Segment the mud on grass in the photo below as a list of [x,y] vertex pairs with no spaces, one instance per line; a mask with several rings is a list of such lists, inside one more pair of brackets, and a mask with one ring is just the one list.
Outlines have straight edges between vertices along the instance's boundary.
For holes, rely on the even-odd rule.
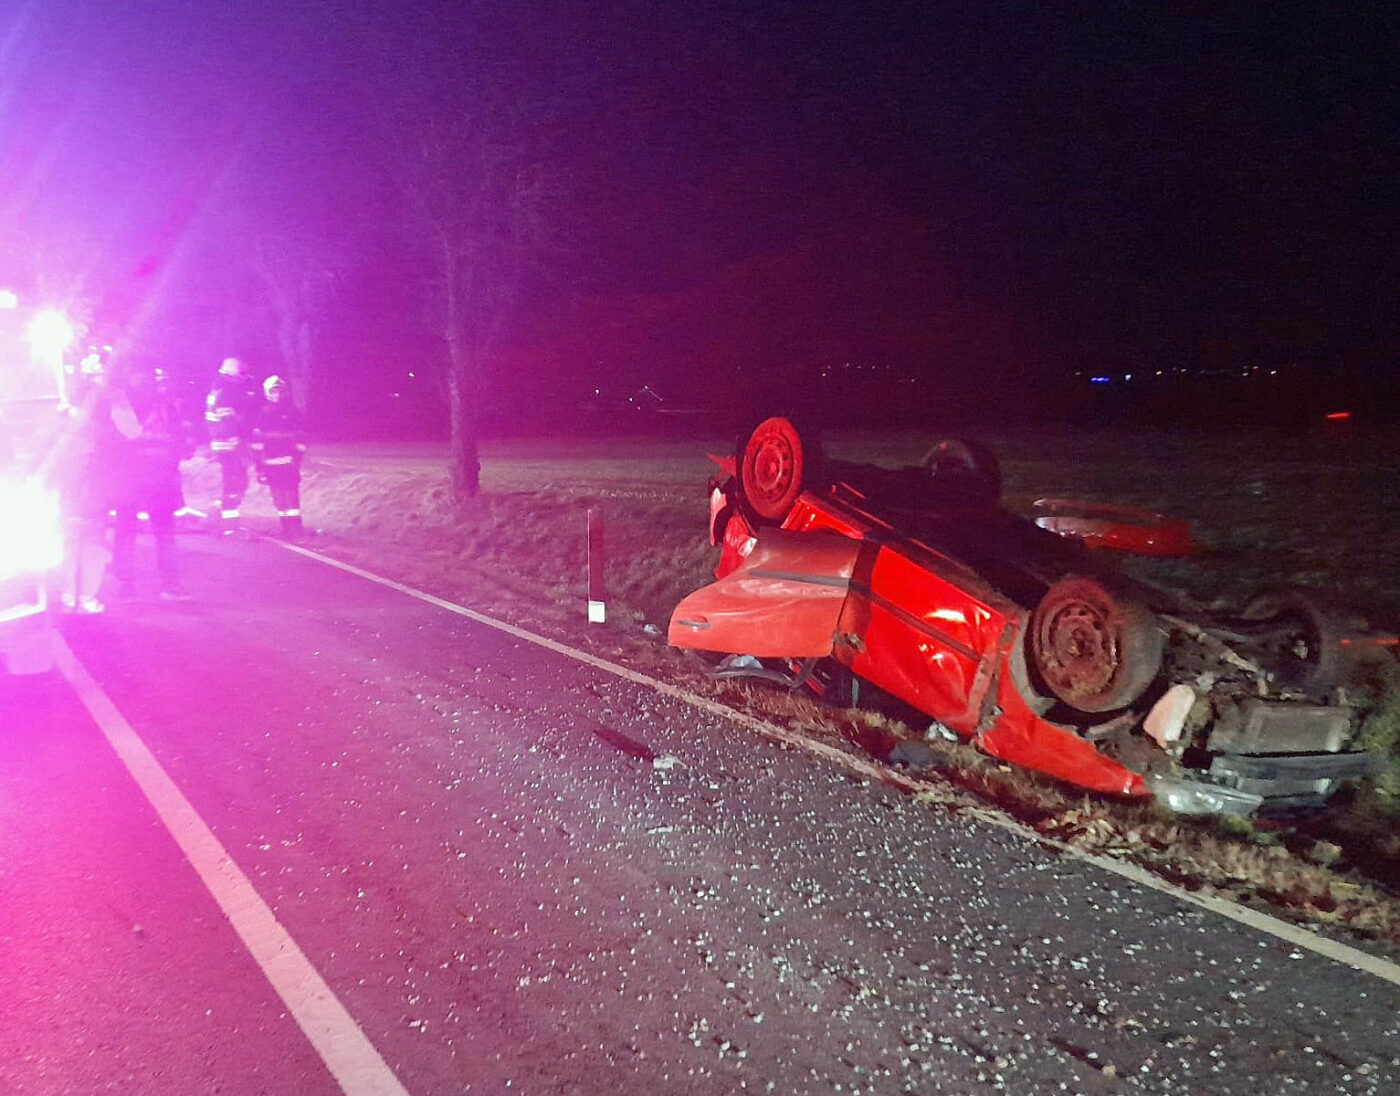
[[[483,450],[483,495],[459,512],[450,501],[444,455],[424,448],[334,449],[313,453],[304,480],[304,506],[320,549],[527,627],[534,627],[783,725],[883,760],[900,740],[923,739],[924,722],[870,711],[838,712],[767,686],[709,679],[703,657],[665,647],[668,614],[680,597],[711,580],[715,554],[706,541],[708,452],[721,452],[728,441],[515,443]],[[1148,562],[1146,577],[1180,586],[1203,598],[1241,598],[1255,589],[1301,584],[1336,602],[1364,606],[1383,624],[1400,618],[1400,529],[1383,510],[1384,484],[1400,485],[1400,450],[1351,435],[1293,439],[1283,448],[1277,438],[1098,433],[987,439],[1003,457],[1007,505],[1016,510],[1043,496],[1071,496],[1147,507],[1191,519],[1207,553],[1196,560]],[[1335,925],[1400,947],[1400,666],[1389,652],[1371,653],[1363,677],[1374,704],[1364,735],[1396,761],[1372,786],[1340,798],[1327,811],[1248,823],[1184,820],[1145,806],[1098,799],[986,757],[961,742],[928,741],[934,761],[920,774],[946,790],[933,795],[942,809],[985,810],[992,804],[1049,837],[1104,854],[1128,858],[1187,886],[1221,893],[1305,920]],[[593,507],[604,513],[609,628],[585,627],[586,514]],[[931,439],[907,437],[827,439],[832,456],[890,464],[917,461]],[[264,493],[255,490],[244,508],[252,526],[271,530],[276,522]],[[213,497],[214,470],[196,467],[190,478],[191,499]]]

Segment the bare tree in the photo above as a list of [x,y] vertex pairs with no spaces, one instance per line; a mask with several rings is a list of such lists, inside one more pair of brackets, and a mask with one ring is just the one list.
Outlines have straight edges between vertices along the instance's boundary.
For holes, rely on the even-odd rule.
[[460,97],[455,112],[420,122],[401,180],[435,275],[432,285],[435,323],[445,343],[453,459],[451,484],[455,502],[462,503],[480,491],[478,445],[484,410],[493,393],[492,361],[517,311],[527,276],[546,249],[548,200],[542,126],[538,108],[510,97],[502,88],[487,86]]
[[261,281],[274,322],[280,352],[295,401],[304,412],[310,400],[313,385],[312,363],[316,328],[339,281],[342,258],[330,244],[299,235],[267,232],[254,238],[248,264]]

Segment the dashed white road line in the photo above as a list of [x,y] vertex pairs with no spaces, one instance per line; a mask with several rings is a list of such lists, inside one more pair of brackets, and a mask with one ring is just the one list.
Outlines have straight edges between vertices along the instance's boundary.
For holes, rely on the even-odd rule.
[[346,1096],[409,1096],[401,1083],[245,875],[122,714],[59,636],[53,637],[57,665],[140,788]]
[[[385,587],[639,685],[735,723],[766,737],[799,748],[869,779],[890,783],[913,793],[938,787],[736,710],[714,700],[426,592],[299,545],[277,541],[285,549]],[[986,810],[978,817],[1030,841],[1049,846],[1116,876],[1227,918],[1305,950],[1400,987],[1399,964],[1217,896],[1195,894],[1158,877],[1136,865],[1092,854],[1038,833],[1013,820]]]

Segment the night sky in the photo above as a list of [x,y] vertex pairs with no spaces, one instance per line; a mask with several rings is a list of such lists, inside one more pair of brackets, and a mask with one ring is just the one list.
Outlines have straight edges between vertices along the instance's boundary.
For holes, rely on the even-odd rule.
[[97,337],[194,377],[234,350],[276,369],[276,344],[259,284],[245,266],[249,242],[267,233],[314,241],[339,279],[317,325],[318,366],[364,408],[430,377],[443,356],[427,304],[433,270],[398,189],[417,123],[450,116],[485,83],[528,107],[528,137],[550,182],[550,242],[523,273],[517,309],[497,358],[498,403],[649,382],[684,399],[750,378],[796,376],[831,361],[873,362],[965,384],[980,376],[1021,381],[1085,371],[1340,363],[1387,371],[1396,366],[1400,187],[1400,10],[1393,4],[707,3],[176,3],[171,0],[11,0],[0,19],[0,280],[80,301]]

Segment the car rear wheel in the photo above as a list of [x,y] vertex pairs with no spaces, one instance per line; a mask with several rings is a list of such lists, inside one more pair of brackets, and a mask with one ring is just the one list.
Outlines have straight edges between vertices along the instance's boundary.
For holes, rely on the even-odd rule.
[[945,438],[936,443],[923,458],[921,465],[932,477],[936,486],[973,504],[993,506],[1001,499],[1002,477],[999,461],[992,451],[978,443],[956,438]]
[[812,447],[804,441],[797,428],[786,418],[774,416],[764,420],[751,432],[744,444],[739,465],[739,483],[743,500],[755,516],[767,522],[782,522],[796,502],[812,463]]
[[1032,664],[1041,682],[1059,700],[1081,712],[1098,713],[1125,708],[1139,698],[1158,674],[1162,661],[1165,638],[1152,613],[1142,605],[1118,600],[1097,581],[1071,577],[1053,585],[1033,613],[1030,626]]
[[1324,692],[1336,684],[1339,666],[1340,642],[1336,626],[1321,609],[1302,593],[1295,591],[1257,593],[1244,607],[1242,615],[1248,621],[1267,622],[1270,630],[1254,639],[1253,644],[1260,649],[1261,660],[1287,685],[1309,693]]

